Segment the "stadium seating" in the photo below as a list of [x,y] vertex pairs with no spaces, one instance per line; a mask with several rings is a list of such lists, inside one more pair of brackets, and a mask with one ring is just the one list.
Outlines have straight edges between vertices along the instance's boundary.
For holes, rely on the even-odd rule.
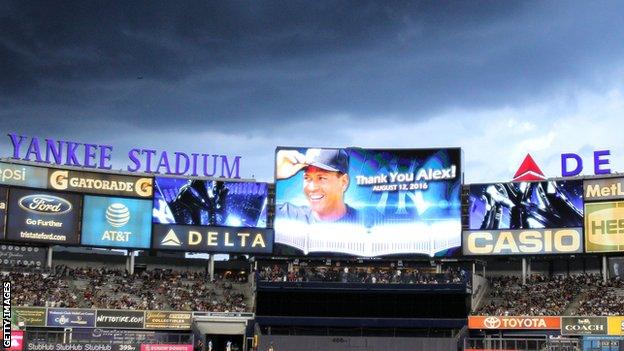
[[176,310],[187,311],[244,312],[252,309],[253,299],[248,293],[248,283],[221,278],[211,281],[202,274],[190,271],[179,271],[158,269],[150,270],[130,276],[125,271],[100,267],[71,268],[66,266],[56,266],[52,272],[38,271],[24,272],[20,271],[4,272],[5,277],[13,282],[14,304],[18,306],[37,306],[83,308]]
[[580,275],[546,277],[539,275],[535,275],[528,279],[526,284],[522,286],[520,276],[506,276],[491,278],[490,283],[489,295],[484,304],[472,314],[477,315],[516,315],[533,316],[566,315],[601,316],[624,314],[624,282],[618,278],[613,278],[604,283],[600,275],[594,274],[584,274]]

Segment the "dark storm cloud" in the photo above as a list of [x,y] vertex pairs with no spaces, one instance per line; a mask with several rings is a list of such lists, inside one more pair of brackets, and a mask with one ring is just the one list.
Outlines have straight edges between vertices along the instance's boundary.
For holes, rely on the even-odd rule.
[[312,120],[319,122],[342,116],[345,124],[380,122],[379,117],[392,117],[392,121],[413,121],[450,108],[475,108],[522,104],[566,87],[597,85],[609,76],[608,70],[622,63],[624,5],[620,3],[502,2],[351,2],[98,2],[70,1],[29,3],[17,1],[3,4],[0,19],[0,119],[16,121],[11,128],[37,134],[36,124],[47,133],[82,133],[91,122],[102,126],[97,132],[116,132],[120,125],[146,129],[175,128],[192,131],[198,128],[263,133],[271,128],[298,129],[300,124]]

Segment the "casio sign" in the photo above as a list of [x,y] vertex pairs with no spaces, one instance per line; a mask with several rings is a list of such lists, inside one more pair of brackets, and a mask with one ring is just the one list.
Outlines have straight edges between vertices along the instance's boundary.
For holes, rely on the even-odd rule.
[[19,201],[19,206],[25,210],[35,213],[42,214],[64,214],[71,211],[72,207],[71,203],[64,199],[56,196],[37,194],[22,197]]
[[464,232],[464,243],[463,248],[464,254],[473,255],[527,254],[570,253],[580,252],[582,248],[581,244],[582,238],[580,230],[571,228],[569,229],[558,229],[548,230],[544,229],[522,230],[494,231],[484,231]]

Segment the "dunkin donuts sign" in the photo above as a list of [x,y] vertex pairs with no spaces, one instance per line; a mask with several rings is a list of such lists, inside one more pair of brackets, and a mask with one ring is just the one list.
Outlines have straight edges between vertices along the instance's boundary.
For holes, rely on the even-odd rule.
[[470,316],[468,319],[468,325],[469,329],[503,329],[526,330],[556,330],[561,328],[561,317],[543,316],[538,317],[530,316]]

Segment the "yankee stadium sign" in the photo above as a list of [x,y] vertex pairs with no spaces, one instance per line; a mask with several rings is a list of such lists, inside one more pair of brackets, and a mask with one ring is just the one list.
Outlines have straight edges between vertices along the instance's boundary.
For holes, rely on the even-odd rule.
[[[240,156],[229,157],[225,155],[198,153],[171,152],[135,147],[127,152],[128,163],[124,170],[130,172],[136,172],[177,175],[236,178],[240,178]],[[8,133],[12,149],[11,159],[48,164],[108,170],[112,169],[111,161],[113,153],[113,146],[72,141],[58,140],[48,138],[42,139],[20,135],[13,133]]]

